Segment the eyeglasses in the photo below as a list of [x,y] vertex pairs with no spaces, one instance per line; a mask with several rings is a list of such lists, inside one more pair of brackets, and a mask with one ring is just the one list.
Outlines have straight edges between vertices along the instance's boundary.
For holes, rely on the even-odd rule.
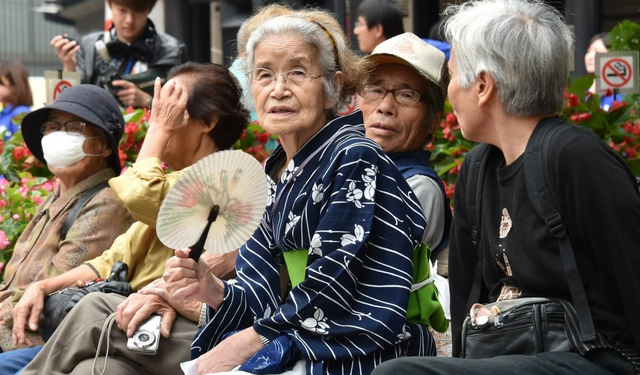
[[360,26],[364,26],[364,24],[359,21],[356,21],[354,24],[354,29],[357,28],[362,27]]
[[41,125],[41,132],[44,136],[54,132],[59,131],[64,128],[67,133],[72,134],[84,134],[87,124],[81,121],[70,121],[63,124],[59,122],[55,121],[47,121]]
[[398,89],[392,90],[376,85],[365,85],[360,94],[361,97],[371,100],[381,100],[389,93],[391,92],[396,102],[402,105],[415,105],[421,101],[422,94],[416,90],[410,89]]
[[304,84],[307,80],[310,81],[323,76],[321,75],[312,75],[301,69],[296,69],[290,70],[284,73],[277,73],[265,68],[256,68],[249,72],[249,75],[255,84],[263,87],[267,87],[276,82],[279,76],[283,76],[283,83],[292,83],[293,85],[300,86]]

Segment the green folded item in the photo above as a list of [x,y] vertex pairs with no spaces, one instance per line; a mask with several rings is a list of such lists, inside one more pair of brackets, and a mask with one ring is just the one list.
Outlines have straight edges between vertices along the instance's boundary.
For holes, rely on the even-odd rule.
[[[444,311],[438,299],[438,293],[434,282],[432,281],[417,290],[410,293],[407,314],[407,320],[411,322],[430,326],[438,332],[444,332],[447,330],[449,323],[445,316]],[[305,279],[308,256],[308,250],[283,251],[284,257],[292,287],[296,286]],[[413,284],[417,284],[430,278],[430,259],[431,251],[427,244],[422,243],[415,248],[413,257],[414,267]]]
[[[448,329],[449,321],[446,319],[444,311],[439,301],[437,289],[434,282],[432,281],[414,292],[410,293],[407,314],[407,320],[411,322],[431,326],[436,332],[444,332]],[[427,244],[422,243],[415,248],[413,258],[414,267],[413,280],[413,284],[417,284],[431,277],[430,270],[430,260],[431,250]]]
[[305,279],[308,255],[308,250],[295,250],[291,251],[284,251],[283,253],[289,276],[291,282],[292,288],[296,286]]

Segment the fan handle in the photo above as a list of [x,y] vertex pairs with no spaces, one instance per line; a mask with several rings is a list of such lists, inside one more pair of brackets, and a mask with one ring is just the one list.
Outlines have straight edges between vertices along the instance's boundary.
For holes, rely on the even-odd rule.
[[204,248],[205,243],[212,223],[216,220],[219,213],[219,205],[215,205],[211,210],[209,215],[207,219],[207,224],[202,234],[196,244],[192,247],[190,252],[188,256],[198,262]]

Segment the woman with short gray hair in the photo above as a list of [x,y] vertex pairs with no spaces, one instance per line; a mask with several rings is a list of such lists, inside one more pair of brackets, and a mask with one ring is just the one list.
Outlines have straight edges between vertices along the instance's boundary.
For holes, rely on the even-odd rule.
[[541,2],[484,0],[448,7],[445,13],[453,16],[446,22],[444,31],[447,39],[455,47],[455,59],[452,64],[457,73],[457,82],[462,89],[468,88],[483,74],[490,74],[498,91],[498,98],[503,105],[506,113],[513,116],[553,115],[561,109],[564,100],[563,96],[569,72],[569,63],[573,48],[573,36],[557,12],[550,12],[548,6]]
[[364,137],[361,113],[335,118],[343,98],[356,92],[366,73],[365,64],[350,51],[339,25],[327,12],[305,10],[265,21],[252,35],[247,45],[247,72],[250,83],[244,101],[253,102],[261,125],[268,131],[279,136],[281,144],[266,162],[270,192],[269,203],[259,228],[240,250],[236,264],[237,280],[224,283],[180,250],[167,262],[165,276],[168,291],[175,299],[194,298],[208,304],[207,324],[194,341],[192,352],[199,373],[216,373],[240,366],[240,371],[279,374],[294,366],[295,374],[369,374],[380,362],[401,356],[435,355],[434,341],[426,326],[407,321],[407,312],[413,276],[413,251],[424,233],[425,221],[420,205],[400,172],[375,142]]
[[571,375],[575,374],[632,375],[640,373],[640,275],[640,198],[631,168],[609,146],[587,128],[570,124],[554,115],[561,109],[569,71],[568,64],[572,46],[571,35],[562,17],[554,8],[537,0],[473,0],[448,9],[449,18],[445,30],[452,47],[449,67],[452,77],[448,89],[449,99],[466,140],[482,142],[468,153],[460,170],[454,195],[455,216],[453,220],[449,258],[449,276],[451,299],[452,355],[459,358],[406,358],[390,361],[377,368],[374,374],[437,375],[460,374],[489,375]]

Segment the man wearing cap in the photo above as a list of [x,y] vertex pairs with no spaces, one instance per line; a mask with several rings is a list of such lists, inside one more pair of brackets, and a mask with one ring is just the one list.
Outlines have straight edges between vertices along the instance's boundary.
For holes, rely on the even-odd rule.
[[[94,258],[110,247],[115,238],[127,230],[133,221],[127,210],[107,183],[109,179],[119,174],[121,170],[118,154],[118,142],[123,133],[124,120],[115,99],[102,89],[91,85],[82,85],[66,89],[53,104],[26,115],[21,125],[25,142],[35,157],[46,165],[58,180],[59,184],[38,208],[35,215],[16,243],[11,260],[7,264],[4,281],[0,286],[0,346],[3,352],[16,349],[12,342],[11,333],[13,308],[30,284],[55,276],[76,267],[84,261]],[[62,229],[77,201],[90,194],[94,195],[81,209],[67,230]],[[42,340],[37,332],[28,332],[32,343],[41,344]]]
[[[374,69],[369,79],[360,92],[359,106],[363,113],[366,136],[377,142],[394,162],[412,189],[421,206],[427,223],[421,240],[432,252],[421,257],[424,263],[414,261],[414,286],[422,281],[420,272],[429,271],[431,277],[435,271],[430,269],[427,259],[438,260],[440,275],[446,276],[450,225],[452,215],[443,184],[435,171],[429,165],[430,153],[423,148],[431,140],[443,113],[449,77],[444,54],[412,33],[405,33],[384,41],[375,48],[369,58]],[[428,284],[411,294],[407,317],[415,319],[439,332],[445,332],[448,328],[448,291],[438,290],[441,305],[427,302],[434,300],[435,284]],[[424,246],[417,249],[424,252]],[[420,256],[418,251],[414,256]]]

